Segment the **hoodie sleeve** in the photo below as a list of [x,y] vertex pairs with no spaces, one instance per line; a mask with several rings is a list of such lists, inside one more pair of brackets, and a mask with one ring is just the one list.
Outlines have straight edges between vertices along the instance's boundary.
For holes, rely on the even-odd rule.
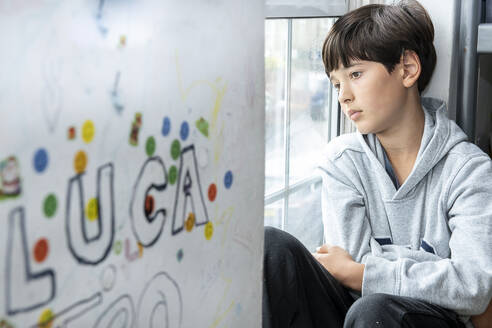
[[322,190],[322,214],[323,220],[325,241],[327,244],[339,246],[346,250],[352,256],[356,262],[363,262],[366,255],[370,253],[371,228],[368,220],[366,216],[366,210],[363,197],[357,190],[348,177],[329,160],[321,170],[323,179]]
[[366,258],[362,290],[362,296],[377,293],[385,293],[416,298],[433,303],[454,311],[461,315],[474,315],[484,312],[492,296],[492,163],[488,156],[480,155],[467,160],[451,178],[444,202],[441,206],[446,206],[451,234],[449,244],[452,257],[435,261],[429,261],[419,262],[413,259],[402,258],[392,261],[376,256],[370,255]]

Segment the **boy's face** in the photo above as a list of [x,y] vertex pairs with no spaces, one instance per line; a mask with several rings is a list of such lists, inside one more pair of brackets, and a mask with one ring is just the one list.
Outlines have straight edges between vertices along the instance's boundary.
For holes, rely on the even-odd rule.
[[379,134],[398,126],[403,116],[403,111],[408,95],[407,90],[403,84],[403,71],[401,68],[401,64],[397,64],[390,75],[384,65],[378,62],[353,60],[348,67],[341,66],[329,74],[332,83],[338,91],[338,99],[342,109],[346,116],[354,122],[359,132],[363,134],[372,133]]

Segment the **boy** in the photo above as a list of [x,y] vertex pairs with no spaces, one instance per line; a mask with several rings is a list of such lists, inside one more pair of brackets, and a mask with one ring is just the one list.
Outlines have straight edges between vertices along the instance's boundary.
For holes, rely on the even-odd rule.
[[431,78],[436,61],[433,24],[424,8],[417,1],[407,0],[394,5],[368,5],[346,14],[335,23],[324,42],[322,55],[328,77],[337,89],[341,109],[356,125],[358,132],[340,136],[329,143],[321,167],[323,179],[322,203],[325,243],[312,255],[292,236],[273,228],[265,228],[263,327],[478,327],[490,327],[492,308],[486,310],[492,295],[492,164],[490,158],[474,145],[466,141],[466,136],[456,124],[447,118],[445,104],[439,100],[419,97]]

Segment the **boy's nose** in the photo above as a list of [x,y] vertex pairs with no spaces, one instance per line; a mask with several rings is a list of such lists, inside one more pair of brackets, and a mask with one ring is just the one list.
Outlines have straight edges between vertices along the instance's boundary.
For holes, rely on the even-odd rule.
[[344,87],[346,88],[340,88],[338,99],[340,103],[340,104],[349,103],[353,101],[353,95],[351,91],[348,88]]

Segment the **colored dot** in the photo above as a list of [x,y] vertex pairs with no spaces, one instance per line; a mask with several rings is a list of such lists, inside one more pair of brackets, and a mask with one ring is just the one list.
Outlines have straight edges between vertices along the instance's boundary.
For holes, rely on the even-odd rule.
[[57,208],[57,199],[55,195],[54,194],[50,194],[44,198],[43,210],[46,217],[49,218],[53,217],[55,215]]
[[38,326],[41,328],[51,328],[53,325],[53,321],[55,318],[54,314],[51,309],[45,309],[41,314],[38,319]]
[[205,136],[208,137],[208,131],[209,125],[207,121],[202,117],[200,119],[196,121],[196,126],[199,131]]
[[184,141],[188,138],[189,134],[189,124],[185,121],[181,124],[180,135],[181,139]]
[[142,244],[139,242],[137,242],[138,252],[139,255],[138,255],[140,259],[143,255],[143,252],[144,248]]
[[33,249],[33,253],[35,261],[39,263],[43,262],[46,258],[48,254],[49,250],[49,245],[48,241],[44,238],[40,238],[35,244]]
[[114,243],[113,248],[115,254],[118,255],[121,253],[122,249],[122,242],[118,240]]
[[167,117],[165,117],[163,121],[162,132],[162,134],[163,136],[167,136],[169,134],[171,127],[171,123],[169,118]]
[[177,177],[177,170],[176,166],[172,165],[170,168],[169,173],[169,181],[172,186],[176,181]]
[[211,184],[208,189],[208,197],[211,202],[213,202],[215,200],[217,193],[217,188],[215,184]]
[[41,173],[45,170],[48,165],[48,155],[47,151],[43,148],[39,148],[36,152],[34,156],[34,166],[35,170],[39,173]]
[[68,129],[67,134],[68,140],[75,140],[76,136],[76,130],[74,126],[70,126]]
[[95,133],[95,129],[94,124],[91,120],[86,120],[88,121],[85,121],[82,127],[82,138],[85,143],[90,143],[93,139]]
[[153,155],[155,151],[156,147],[156,145],[155,140],[153,136],[151,136],[147,139],[146,144],[146,152],[149,157]]
[[195,215],[193,213],[189,213],[188,217],[185,223],[185,227],[188,232],[191,232],[192,228],[193,229],[195,222]]
[[173,141],[171,147],[171,155],[174,160],[177,160],[179,157],[181,150],[181,148],[179,140],[177,140],[177,139]]
[[233,175],[231,171],[227,171],[224,177],[224,184],[227,189],[229,189],[231,187],[233,180]]
[[124,47],[126,44],[126,37],[125,35],[121,35],[120,38],[120,43],[119,43],[121,47]]
[[75,156],[73,165],[74,165],[75,172],[78,174],[80,174],[84,172],[86,168],[88,159],[86,153],[83,151],[81,150],[77,152]]
[[209,240],[212,238],[213,232],[213,225],[211,221],[210,221],[205,225],[204,234],[206,239]]
[[96,198],[91,198],[88,202],[86,208],[86,216],[89,221],[94,221],[94,220],[98,219],[98,202]]
[[146,216],[148,216],[153,212],[154,208],[154,200],[153,196],[149,195],[147,195],[145,201],[145,208],[144,208]]
[[181,249],[179,249],[177,253],[177,258],[178,262],[182,262],[181,261],[183,258],[183,250]]

